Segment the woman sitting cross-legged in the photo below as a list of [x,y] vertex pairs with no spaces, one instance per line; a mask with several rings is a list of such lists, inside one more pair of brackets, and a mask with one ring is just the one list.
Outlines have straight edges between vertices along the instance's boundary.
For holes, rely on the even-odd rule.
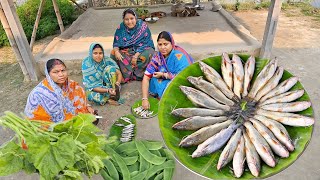
[[85,87],[87,96],[89,101],[92,101],[98,104],[103,105],[107,103],[107,102],[112,105],[119,105],[118,101],[120,97],[120,84],[123,78],[118,66],[115,61],[108,57],[104,55],[104,49],[100,44],[94,43],[90,47],[89,52],[89,56],[83,60],[82,65],[83,83]]
[[65,64],[61,60],[57,59],[51,59],[47,61],[45,70],[46,78],[43,80],[30,92],[25,109],[25,114],[29,119],[36,120],[46,121],[55,123],[70,119],[79,113],[89,113],[93,114],[94,112],[93,108],[88,104],[86,99],[85,92],[81,86],[76,82],[68,78],[67,70]]
[[175,45],[172,35],[169,32],[163,31],[158,35],[157,41],[157,45],[159,52],[154,54],[151,61],[148,65],[143,78],[142,85],[142,105],[145,110],[151,107],[148,101],[148,91],[152,95],[161,98],[163,94],[165,89],[170,81],[181,71],[194,62],[193,58],[183,49],[180,47]]
[[154,46],[150,31],[147,25],[144,21],[137,19],[136,13],[132,9],[128,9],[123,12],[123,21],[120,25],[116,30],[114,38],[113,47],[110,57],[116,61],[117,61],[124,78],[124,83],[132,80],[142,80],[146,66],[149,63],[153,53],[154,53]]

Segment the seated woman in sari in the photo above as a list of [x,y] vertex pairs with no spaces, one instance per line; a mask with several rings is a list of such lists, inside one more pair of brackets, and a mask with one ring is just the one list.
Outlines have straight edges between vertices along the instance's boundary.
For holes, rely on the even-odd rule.
[[135,11],[128,9],[123,12],[123,21],[117,29],[115,33],[113,45],[113,49],[110,56],[113,59],[117,62],[124,78],[124,82],[127,82],[131,80],[142,80],[146,66],[147,66],[154,52],[154,46],[150,31],[146,23],[141,20],[138,20]]
[[94,110],[87,102],[84,89],[76,82],[68,78],[68,76],[65,64],[59,59],[51,59],[47,61],[45,70],[46,78],[39,83],[31,92],[28,97],[27,103],[25,109],[25,113],[28,118],[34,120],[38,120],[57,123],[66,120],[70,119],[79,113],[89,113],[93,114]]
[[194,62],[193,58],[183,49],[180,47],[175,45],[172,35],[168,32],[164,31],[158,35],[157,41],[157,45],[159,52],[154,54],[151,61],[148,65],[145,72],[142,83],[142,105],[145,110],[151,107],[148,101],[148,90],[151,95],[157,96],[161,98],[163,94],[165,89],[170,81],[181,71]]
[[120,97],[120,84],[123,78],[118,66],[115,61],[110,58],[105,56],[103,47],[100,44],[94,43],[90,47],[89,52],[89,56],[83,60],[82,65],[83,83],[85,87],[87,96],[89,101],[92,101],[98,104],[103,105],[107,103],[114,105],[119,105],[118,101]]

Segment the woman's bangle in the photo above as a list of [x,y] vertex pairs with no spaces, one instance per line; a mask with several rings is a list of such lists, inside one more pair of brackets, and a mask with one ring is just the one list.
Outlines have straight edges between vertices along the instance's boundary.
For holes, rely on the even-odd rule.
[[167,79],[166,75],[167,74],[163,72],[162,78],[165,79]]
[[110,93],[110,90],[112,90],[112,88],[108,88],[107,91],[107,93]]
[[142,98],[142,102],[144,100],[148,100],[148,98]]

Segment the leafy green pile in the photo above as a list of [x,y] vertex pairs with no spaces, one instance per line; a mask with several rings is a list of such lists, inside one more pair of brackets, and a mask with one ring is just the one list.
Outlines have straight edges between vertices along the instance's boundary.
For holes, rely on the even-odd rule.
[[138,16],[138,18],[143,18],[144,16],[144,18],[149,16],[150,15],[149,10],[148,10],[144,8],[136,8],[135,10]]
[[100,173],[105,180],[111,180],[109,179],[117,180],[121,179],[126,180],[132,180],[155,179],[153,180],[162,179],[166,180],[172,179],[173,174],[175,165],[175,160],[173,156],[171,151],[164,149],[161,142],[151,141],[137,141],[132,141],[118,145],[111,146],[107,145],[105,147],[105,151],[110,155],[110,159],[103,160],[105,167]]
[[[2,145],[0,149],[0,176],[6,176],[23,170],[28,173],[32,173],[36,172],[40,174],[40,179],[82,179],[81,172],[90,177],[94,174],[97,174],[104,166],[102,160],[108,158],[103,149],[107,142],[104,135],[100,133],[102,131],[92,124],[95,118],[92,114],[81,114],[70,120],[54,124],[45,124],[41,121],[32,121],[23,119],[11,112],[5,112],[6,115],[0,118],[0,124],[15,131],[16,136],[8,142]],[[21,147],[24,141],[27,146],[27,150]]]

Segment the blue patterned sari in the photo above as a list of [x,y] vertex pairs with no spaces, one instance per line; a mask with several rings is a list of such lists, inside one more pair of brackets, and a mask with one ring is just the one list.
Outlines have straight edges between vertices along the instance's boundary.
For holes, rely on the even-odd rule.
[[[92,101],[101,105],[103,105],[107,102],[110,97],[110,93],[100,93],[93,91],[93,89],[98,87],[107,88],[115,88],[115,84],[117,80],[116,72],[117,68],[119,71],[119,68],[115,61],[108,57],[104,55],[104,57],[102,61],[98,63],[94,60],[92,55],[93,53],[93,47],[98,43],[92,43],[89,50],[89,56],[83,60],[82,65],[83,83],[85,87],[87,96],[89,101]],[[102,51],[104,52],[103,48]],[[99,45],[102,47],[100,44]]]
[[[180,47],[175,45],[172,35],[168,32],[171,38],[171,43],[173,48],[167,58],[163,58],[165,57],[159,52],[155,53],[152,58],[146,69],[145,74],[147,76],[150,78],[149,88],[149,92],[152,94],[157,95],[161,98],[163,94],[165,89],[170,81],[180,72],[188,66],[194,62],[193,58],[183,49]],[[161,72],[168,73],[168,79],[156,78],[152,77],[155,72]]]

